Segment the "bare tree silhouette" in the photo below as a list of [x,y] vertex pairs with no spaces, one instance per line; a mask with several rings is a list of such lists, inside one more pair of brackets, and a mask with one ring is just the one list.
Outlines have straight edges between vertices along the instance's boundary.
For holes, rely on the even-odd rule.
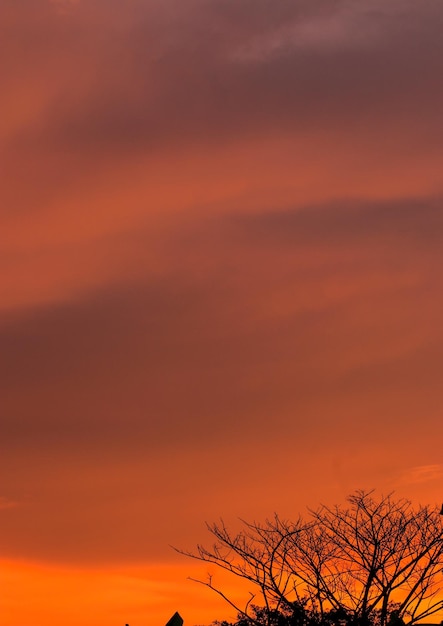
[[[387,626],[416,623],[443,609],[443,600],[437,597],[442,583],[443,543],[442,521],[437,510],[425,505],[415,508],[405,499],[394,500],[392,494],[375,499],[372,492],[358,491],[348,497],[348,506],[321,507],[311,511],[307,522],[300,517],[295,521],[283,520],[277,515],[261,524],[244,522],[243,531],[232,535],[223,522],[206,525],[215,541],[210,549],[198,544],[196,551],[177,551],[188,556],[217,566],[250,583],[253,591],[241,606],[230,598],[215,584],[215,577],[210,576],[205,580],[196,580],[221,596],[250,624],[274,624],[270,617],[267,622],[257,618],[257,600],[263,604],[264,615],[273,616],[282,611],[289,616],[303,608],[304,615],[318,623],[333,623]],[[292,620],[285,623],[299,623]]]

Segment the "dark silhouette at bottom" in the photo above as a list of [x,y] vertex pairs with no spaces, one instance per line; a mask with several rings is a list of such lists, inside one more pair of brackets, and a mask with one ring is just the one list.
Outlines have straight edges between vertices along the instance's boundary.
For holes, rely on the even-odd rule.
[[183,626],[184,621],[178,612],[175,612],[171,619],[167,622],[166,626]]

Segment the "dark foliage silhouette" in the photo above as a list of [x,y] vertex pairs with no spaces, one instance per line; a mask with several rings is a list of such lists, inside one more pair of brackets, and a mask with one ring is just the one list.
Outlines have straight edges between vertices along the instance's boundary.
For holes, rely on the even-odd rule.
[[[314,611],[308,611],[303,603],[296,602],[285,608],[277,609],[273,608],[259,607],[255,605],[251,605],[249,618],[242,613],[239,613],[235,622],[221,621],[214,621],[211,626],[360,626],[362,623],[355,615],[349,614],[342,610],[332,609],[326,612],[321,616]],[[389,608],[389,613],[388,626],[404,626],[404,621],[398,614],[397,604],[392,603]],[[379,626],[380,622],[380,611],[374,611],[366,621],[364,626]]]

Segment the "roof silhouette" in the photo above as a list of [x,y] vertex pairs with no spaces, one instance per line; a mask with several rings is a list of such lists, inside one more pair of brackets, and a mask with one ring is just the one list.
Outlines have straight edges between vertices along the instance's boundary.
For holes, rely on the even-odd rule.
[[175,612],[173,616],[171,618],[167,623],[166,626],[182,626],[183,624],[183,620],[179,613],[177,612]]

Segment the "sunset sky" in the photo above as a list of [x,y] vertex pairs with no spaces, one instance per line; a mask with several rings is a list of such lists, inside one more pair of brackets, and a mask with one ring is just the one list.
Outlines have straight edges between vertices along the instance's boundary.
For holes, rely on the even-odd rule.
[[[210,540],[204,523],[222,518],[235,529],[239,518],[262,520],[276,512],[294,518],[321,503],[340,503],[357,488],[396,493],[417,503],[441,505],[443,492],[443,0],[0,0],[0,467],[0,622],[5,626],[162,626],[177,609],[190,626],[233,615],[231,609],[187,577],[201,574],[199,564],[175,553],[171,545],[187,549]],[[235,593],[235,580],[224,583]]]

